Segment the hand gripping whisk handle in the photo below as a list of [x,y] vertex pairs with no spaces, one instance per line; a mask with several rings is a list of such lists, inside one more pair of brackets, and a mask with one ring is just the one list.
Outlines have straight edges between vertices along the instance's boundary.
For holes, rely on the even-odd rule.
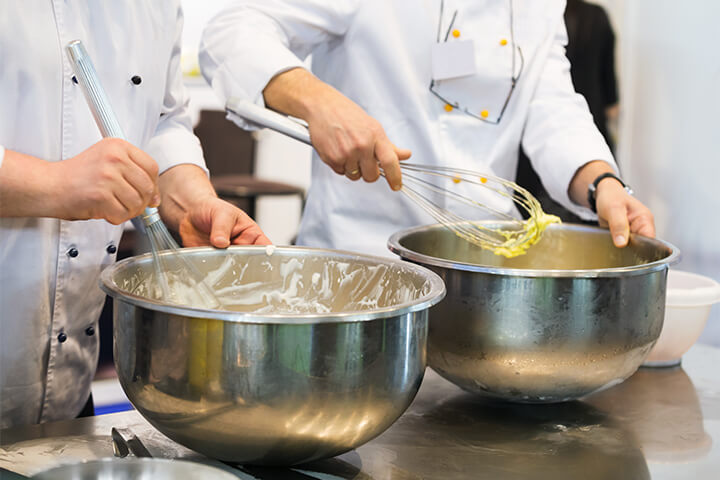
[[[80,40],[72,40],[66,47],[66,52],[78,83],[82,90],[92,114],[103,137],[112,138],[126,139],[119,122],[112,108],[89,55]],[[142,218],[143,223],[148,226],[160,220],[159,212],[156,208],[147,207]]]

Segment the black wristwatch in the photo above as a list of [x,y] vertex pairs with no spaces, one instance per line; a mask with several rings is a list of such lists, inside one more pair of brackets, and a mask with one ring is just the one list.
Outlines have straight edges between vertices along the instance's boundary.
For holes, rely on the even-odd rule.
[[590,205],[591,210],[595,213],[597,213],[596,204],[596,193],[598,184],[605,178],[612,178],[618,181],[623,187],[628,194],[632,195],[633,191],[630,187],[617,176],[615,174],[607,172],[600,175],[588,186],[588,196],[587,198]]

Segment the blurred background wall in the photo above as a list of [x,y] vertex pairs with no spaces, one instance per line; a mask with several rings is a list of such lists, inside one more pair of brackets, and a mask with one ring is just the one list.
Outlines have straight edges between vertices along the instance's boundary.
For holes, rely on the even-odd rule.
[[[720,32],[715,21],[720,15],[720,3],[715,0],[694,0],[690,3],[670,0],[607,0],[606,6],[617,27],[619,53],[620,115],[618,138],[618,159],[637,196],[651,208],[655,215],[658,236],[678,246],[683,258],[676,268],[709,276],[720,281],[720,140],[720,123],[717,118],[720,107]],[[716,305],[700,341],[720,346],[720,306]]]
[[[676,268],[706,275],[720,281],[720,166],[720,125],[717,118],[720,107],[720,31],[715,24],[720,16],[720,3],[716,0],[694,0],[688,3],[669,0],[597,0],[608,12],[617,37],[617,66],[620,96],[620,115],[617,130],[617,153],[624,175],[636,191],[636,195],[655,212],[659,237],[677,245],[682,251],[683,259]],[[254,173],[263,178],[291,183],[307,188],[310,177],[310,149],[269,131],[255,134]],[[197,72],[197,45],[204,25],[228,0],[184,0],[186,20],[184,38],[184,66],[193,109],[221,109],[222,106]],[[296,233],[299,216],[299,200],[295,198],[264,198],[258,202],[256,216],[259,224],[277,244],[289,243]],[[716,306],[700,341],[720,346],[720,308]]]

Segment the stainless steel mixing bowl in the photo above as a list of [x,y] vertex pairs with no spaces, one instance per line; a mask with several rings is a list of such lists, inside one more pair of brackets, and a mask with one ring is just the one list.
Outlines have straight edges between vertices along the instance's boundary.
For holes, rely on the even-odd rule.
[[236,480],[238,476],[216,467],[199,463],[174,459],[146,458],[106,458],[93,461],[63,465],[44,471],[30,478],[37,480],[176,480],[180,479],[195,480]]
[[[319,249],[288,247],[269,249],[261,247],[232,247],[226,250],[190,249],[182,250],[236,311],[205,310],[168,304],[142,296],[152,275],[152,258],[148,255],[123,260],[103,271],[101,288],[114,298],[114,355],[119,379],[130,401],[147,420],[168,437],[203,454],[229,462],[271,465],[289,465],[336,455],[356,447],[384,431],[405,411],[418,390],[425,369],[428,308],[441,300],[445,292],[442,280],[429,270],[406,262]],[[305,304],[314,304],[318,313]]]
[[552,225],[526,255],[508,259],[476,247],[439,225],[424,226],[395,233],[389,240],[389,248],[404,259],[429,267],[442,277],[448,289],[447,298],[429,311],[428,364],[441,375],[464,389],[518,402],[555,402],[573,399],[607,388],[624,380],[638,368],[660,334],[664,312],[667,268],[679,258],[678,249],[663,241],[632,235],[628,248],[614,248],[607,230],[579,225]]

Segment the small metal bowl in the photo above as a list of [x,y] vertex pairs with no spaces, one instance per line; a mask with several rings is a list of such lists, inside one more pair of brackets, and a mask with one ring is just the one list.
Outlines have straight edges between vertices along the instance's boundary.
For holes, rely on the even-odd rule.
[[188,461],[153,458],[133,458],[123,459],[107,458],[99,460],[62,465],[39,473],[30,478],[37,480],[134,480],[165,480],[188,479],[199,480],[203,479],[224,480],[233,480],[237,478],[234,474],[213,466]]
[[[327,250],[293,247],[270,249],[259,247],[232,247],[226,250],[185,249],[181,253],[209,278],[215,289],[226,293],[235,310],[206,310],[161,302],[133,292],[142,292],[152,272],[152,258],[148,255],[123,260],[103,271],[101,288],[114,298],[114,357],[119,379],[130,401],[147,420],[168,437],[205,455],[229,462],[269,465],[290,465],[337,455],[360,445],[384,431],[406,410],[416,394],[425,370],[428,308],[443,299],[445,289],[442,280],[428,269],[397,260]],[[322,312],[291,313],[315,301]]]
[[607,230],[579,225],[561,224],[548,227],[540,241],[523,256],[508,259],[474,246],[440,225],[432,225],[401,231],[390,237],[389,248],[402,258],[429,267],[442,277],[448,289],[447,298],[430,311],[428,364],[441,375],[466,390],[518,402],[556,402],[574,399],[604,389],[621,382],[635,372],[659,336],[663,321],[668,266],[679,259],[677,248],[663,241],[632,235],[628,248],[614,248]]

